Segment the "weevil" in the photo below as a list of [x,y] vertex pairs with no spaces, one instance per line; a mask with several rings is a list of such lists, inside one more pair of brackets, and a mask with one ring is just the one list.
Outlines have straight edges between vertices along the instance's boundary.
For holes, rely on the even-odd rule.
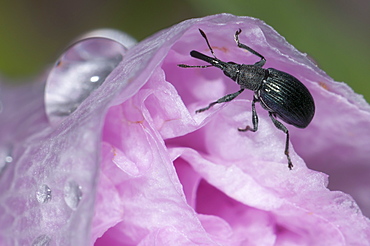
[[238,47],[247,50],[261,59],[252,65],[244,64],[239,64],[232,62],[224,62],[217,58],[213,50],[205,33],[199,28],[200,33],[205,40],[213,58],[194,50],[190,52],[190,56],[204,61],[210,64],[197,66],[181,64],[177,66],[184,68],[201,68],[216,67],[221,69],[225,75],[232,79],[240,86],[240,90],[234,93],[229,94],[211,103],[206,107],[196,110],[196,113],[204,112],[216,104],[228,102],[234,99],[246,89],[254,91],[252,103],[252,119],[253,127],[248,125],[244,128],[237,128],[242,132],[249,131],[256,132],[258,129],[258,117],[255,106],[258,101],[264,109],[268,111],[269,116],[276,128],[282,131],[286,134],[285,150],[284,152],[288,161],[288,168],[292,170],[293,166],[289,153],[289,131],[277,118],[289,124],[299,128],[306,128],[310,123],[315,113],[315,106],[313,98],[308,89],[295,77],[285,72],[272,68],[262,68],[266,62],[266,58],[253,49],[239,41],[239,36],[242,31],[239,29],[235,32],[234,39]]

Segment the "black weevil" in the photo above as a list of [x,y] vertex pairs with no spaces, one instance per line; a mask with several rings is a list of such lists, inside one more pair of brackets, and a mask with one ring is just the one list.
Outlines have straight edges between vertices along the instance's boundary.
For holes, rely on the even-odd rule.
[[240,43],[239,36],[241,29],[237,30],[234,36],[236,44],[240,48],[245,49],[262,59],[253,65],[239,64],[232,62],[226,62],[222,61],[216,57],[205,33],[199,29],[208,46],[213,57],[210,57],[194,50],[189,53],[193,57],[204,61],[212,65],[194,66],[180,64],[177,66],[185,68],[205,68],[214,66],[221,69],[225,75],[229,77],[240,85],[240,90],[234,93],[225,96],[209,104],[207,107],[197,110],[196,113],[202,112],[207,110],[216,104],[230,101],[234,99],[246,89],[254,91],[254,95],[252,103],[252,118],[253,128],[248,125],[244,128],[239,128],[238,131],[249,131],[256,132],[258,128],[258,118],[255,107],[255,103],[258,102],[269,112],[269,116],[276,127],[286,134],[285,155],[287,156],[289,170],[293,167],[289,153],[289,131],[281,122],[277,120],[277,117],[287,123],[295,126],[299,128],[304,128],[308,126],[314,116],[315,110],[315,106],[312,96],[308,90],[298,79],[291,75],[273,68],[266,69],[262,68],[266,61],[263,56],[251,48],[244,44]]

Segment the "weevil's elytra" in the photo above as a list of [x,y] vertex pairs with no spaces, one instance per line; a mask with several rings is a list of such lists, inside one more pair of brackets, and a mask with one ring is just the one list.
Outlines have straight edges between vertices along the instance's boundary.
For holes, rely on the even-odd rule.
[[208,56],[194,50],[190,52],[191,56],[209,63],[211,65],[195,66],[180,64],[178,66],[184,68],[205,68],[213,66],[221,69],[225,75],[229,77],[236,82],[240,86],[240,90],[234,93],[225,96],[211,103],[207,107],[196,110],[196,114],[209,109],[216,104],[221,103],[228,102],[234,99],[246,89],[254,91],[254,96],[252,102],[252,118],[253,128],[248,125],[244,128],[239,128],[238,131],[249,131],[256,132],[258,129],[258,118],[255,107],[255,103],[259,102],[265,110],[267,110],[270,118],[275,126],[286,134],[285,153],[287,157],[289,170],[293,167],[289,153],[289,131],[277,118],[282,120],[287,123],[300,128],[304,128],[308,126],[312,120],[315,112],[315,106],[312,96],[308,90],[298,79],[291,75],[282,71],[273,68],[263,69],[266,59],[261,54],[244,44],[240,43],[239,38],[242,29],[237,30],[234,36],[235,41],[238,47],[246,50],[259,57],[261,60],[252,65],[242,64],[237,64],[233,62],[226,62],[222,61],[216,57],[205,33],[199,28],[200,33],[205,40],[209,49],[213,57]]

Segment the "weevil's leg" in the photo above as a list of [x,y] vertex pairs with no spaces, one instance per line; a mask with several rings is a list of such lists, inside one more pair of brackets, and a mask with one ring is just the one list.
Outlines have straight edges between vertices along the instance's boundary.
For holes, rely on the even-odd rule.
[[262,59],[254,64],[255,65],[261,67],[265,64],[266,60],[262,55],[248,46],[244,44],[240,43],[239,38],[239,34],[241,33],[241,29],[238,29],[235,34],[234,37],[236,43],[239,48],[242,48],[247,50],[253,54],[260,57]]
[[280,122],[275,118],[277,116],[273,113],[269,112],[269,115],[274,124],[277,128],[285,133],[286,133],[286,137],[285,152],[286,157],[287,155],[288,163],[288,168],[291,170],[293,167],[293,165],[290,158],[289,153],[289,132],[287,128]]
[[213,56],[217,59],[217,57],[216,57],[212,48],[206,35],[203,30],[199,29],[199,31],[204,39],[205,39],[206,42],[208,47],[210,50]]
[[199,113],[205,111],[209,109],[216,104],[226,102],[228,102],[234,99],[241,93],[245,90],[243,89],[240,90],[234,93],[230,94],[227,95],[221,98],[216,101],[211,103],[206,107],[195,111],[197,113]]
[[196,65],[191,65],[181,64],[176,65],[182,68],[205,68],[212,67],[212,65],[200,65],[202,66]]
[[252,128],[248,125],[244,128],[238,128],[239,131],[249,131],[256,132],[258,129],[258,116],[256,112],[255,106],[255,102],[259,101],[258,100],[255,96],[252,102],[252,118],[253,128]]

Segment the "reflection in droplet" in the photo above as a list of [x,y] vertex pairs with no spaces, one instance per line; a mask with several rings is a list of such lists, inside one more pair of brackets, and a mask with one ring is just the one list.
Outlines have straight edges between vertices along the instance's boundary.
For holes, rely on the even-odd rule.
[[42,235],[38,236],[32,243],[32,246],[48,246],[51,240],[51,238],[46,235]]
[[57,123],[65,117],[74,112],[83,101],[96,89],[101,85],[122,59],[127,50],[123,45],[113,40],[106,38],[89,38],[80,41],[71,46],[60,58],[55,65],[48,76],[45,94],[45,102],[47,115],[51,123]]
[[67,182],[64,188],[64,197],[65,201],[70,208],[74,210],[76,210],[80,201],[82,197],[82,193],[81,186],[80,186],[74,181],[71,181]]
[[44,185],[39,186],[39,188],[36,193],[36,197],[38,202],[41,203],[46,203],[51,200],[52,196],[51,194],[51,190],[47,185],[43,184]]
[[90,78],[90,82],[98,82],[100,78],[99,76],[93,76]]

